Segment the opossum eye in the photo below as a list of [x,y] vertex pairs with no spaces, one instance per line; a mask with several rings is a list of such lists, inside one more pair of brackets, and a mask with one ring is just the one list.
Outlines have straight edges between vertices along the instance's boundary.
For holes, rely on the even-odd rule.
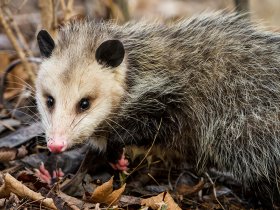
[[111,67],[115,67],[119,66],[122,62],[123,61],[125,52],[123,44],[118,40],[108,40],[104,42],[97,48],[95,58],[96,56],[96,59],[99,64]]
[[47,99],[47,103],[46,101],[47,106],[49,109],[53,108],[53,107],[55,103],[55,101],[53,97],[52,96],[48,96]]
[[84,98],[80,100],[79,105],[79,111],[83,111],[87,110],[90,106],[90,102],[89,99],[85,98]]

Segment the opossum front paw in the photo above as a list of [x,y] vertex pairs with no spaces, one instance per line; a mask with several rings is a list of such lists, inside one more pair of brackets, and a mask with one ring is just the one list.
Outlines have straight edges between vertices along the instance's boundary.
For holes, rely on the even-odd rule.
[[41,181],[50,185],[51,184],[53,179],[55,179],[60,178],[64,176],[64,174],[61,169],[60,167],[58,170],[53,171],[53,176],[51,176],[49,172],[45,167],[43,163],[42,162],[39,168],[40,169],[35,169],[35,176],[37,176],[40,180]]
[[128,169],[129,162],[128,161],[125,157],[124,151],[123,150],[123,154],[122,154],[120,159],[116,162],[118,163],[109,163],[114,170],[125,171],[129,170]]

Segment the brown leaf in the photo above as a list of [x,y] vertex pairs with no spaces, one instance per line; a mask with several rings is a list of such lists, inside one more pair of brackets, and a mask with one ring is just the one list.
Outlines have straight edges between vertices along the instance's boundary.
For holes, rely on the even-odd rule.
[[111,179],[100,186],[97,187],[92,194],[91,199],[92,202],[97,203],[104,203],[108,205],[117,205],[117,204],[119,201],[121,196],[125,189],[125,184],[120,188],[116,190],[113,191],[113,177],[111,177]]
[[125,184],[120,188],[118,189],[113,191],[110,195],[108,195],[104,202],[109,205],[111,206],[112,205],[117,205],[123,192],[124,192],[126,184]]
[[104,198],[110,195],[113,191],[113,177],[111,177],[111,179],[107,182],[106,182],[100,186],[97,187],[92,194],[91,197],[92,202],[97,203],[102,203],[104,202]]
[[162,201],[163,202],[167,205],[167,210],[181,210],[181,209],[178,205],[173,199],[169,193],[168,192],[166,193],[164,192],[160,194],[159,195],[148,198],[141,201],[141,205],[144,205],[149,207],[153,209],[162,209],[163,205]]

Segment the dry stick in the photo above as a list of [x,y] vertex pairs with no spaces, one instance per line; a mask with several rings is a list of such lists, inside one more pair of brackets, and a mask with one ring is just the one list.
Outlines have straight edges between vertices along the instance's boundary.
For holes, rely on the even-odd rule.
[[19,28],[17,23],[14,21],[13,16],[9,8],[5,7],[4,11],[6,14],[8,18],[10,23],[14,30],[18,38],[22,44],[24,48],[28,55],[29,56],[33,56],[33,54],[28,45],[27,42],[24,37]]
[[112,19],[118,23],[123,23],[125,22],[125,18],[123,12],[120,7],[117,3],[118,2],[116,2],[112,0],[106,0],[102,1],[104,6],[108,8],[109,10],[109,15],[111,19]]
[[126,178],[128,177],[137,170],[137,169],[143,162],[149,154],[152,148],[159,133],[159,131],[161,127],[162,122],[162,118],[161,118],[158,128],[153,140],[152,144],[148,150],[144,157],[140,162],[133,170]]
[[149,173],[147,174],[159,187],[160,185],[156,179]]
[[21,10],[23,6],[27,3],[28,0],[23,0],[19,6],[16,11],[17,11],[17,12]]
[[128,6],[128,1],[126,0],[117,0],[115,1],[116,3],[119,7],[122,12],[124,20],[124,22],[127,22],[129,19],[130,18]]
[[74,0],[68,0],[67,5],[67,13],[65,18],[66,18],[67,21],[71,16],[73,11],[73,8]]
[[34,200],[38,201],[42,200],[43,204],[48,207],[53,209],[57,209],[53,201],[53,199],[44,197],[39,193],[33,191],[24,185],[19,181],[14,178],[14,177],[7,173],[8,174],[4,174],[3,177],[5,181],[5,189],[6,189],[12,192],[21,197],[27,197]]
[[23,64],[24,67],[27,72],[28,75],[31,82],[34,84],[35,80],[35,75],[33,71],[26,58],[25,54],[21,48],[20,47],[9,25],[5,19],[3,11],[1,7],[0,8],[0,21],[3,26],[4,30],[16,51]]
[[64,15],[64,20],[66,20],[66,21],[71,17],[73,9],[73,5],[74,1],[72,0],[68,0],[67,5],[65,4],[65,0],[60,0],[60,2]]
[[41,18],[42,28],[43,28],[50,32],[51,35],[55,35],[55,17],[55,13],[54,0],[39,0],[38,2],[40,10],[41,10]]
[[207,172],[205,172],[205,174],[210,182],[213,188],[213,193],[216,200],[223,210],[225,210],[225,209],[218,199],[217,196],[215,185],[215,184]]
[[6,123],[1,120],[0,119],[0,124],[8,129],[12,131],[13,131],[17,130],[11,126],[10,125]]
[[60,0],[61,7],[64,12],[66,11],[66,7],[65,0]]

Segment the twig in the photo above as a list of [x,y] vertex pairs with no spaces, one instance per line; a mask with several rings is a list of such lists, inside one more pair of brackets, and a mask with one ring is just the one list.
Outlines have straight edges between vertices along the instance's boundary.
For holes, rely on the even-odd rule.
[[159,187],[160,185],[156,179],[149,173],[147,174]]
[[70,20],[68,19],[72,16],[73,6],[74,1],[73,0],[69,0],[67,1],[67,5],[65,4],[65,0],[60,0],[60,2],[64,15],[64,21]]
[[56,0],[39,0],[38,3],[41,10],[41,18],[42,28],[46,29],[51,35],[55,35],[56,23],[55,12],[55,8],[54,1]]
[[171,171],[172,167],[169,167],[168,174],[168,182],[169,188],[172,192],[173,191],[173,187],[171,183]]
[[105,0],[107,1],[103,1],[103,2],[105,5],[109,10],[109,12],[110,18],[115,20],[120,23],[124,23],[125,22],[125,18],[123,12],[120,7],[115,1],[111,0]]
[[127,22],[128,21],[130,17],[128,7],[128,1],[126,0],[116,0],[116,3],[119,7],[123,15],[124,21],[125,22]]
[[8,129],[12,131],[13,131],[17,130],[11,126],[3,121],[1,120],[0,119],[0,124]]
[[216,191],[215,184],[207,172],[205,172],[205,174],[210,182],[213,188],[213,194],[216,200],[223,210],[225,210],[224,206],[223,206],[219,200],[218,200]]
[[24,48],[28,55],[29,56],[33,56],[33,54],[28,45],[24,37],[19,28],[17,23],[14,21],[13,16],[9,8],[5,6],[4,11],[6,14],[10,23],[14,30],[17,36]]
[[138,165],[134,168],[132,172],[130,173],[129,174],[126,178],[126,179],[137,170],[140,165],[142,164],[149,154],[151,150],[154,145],[156,139],[159,133],[159,131],[161,127],[162,122],[162,118],[161,118],[157,131],[155,135],[152,143],[150,147],[145,155]]
[[25,69],[26,70],[30,80],[34,85],[35,79],[35,75],[32,69],[31,64],[30,66],[26,58],[25,54],[21,48],[20,47],[9,25],[5,19],[3,11],[1,7],[0,8],[0,21],[3,26],[4,29],[7,35],[7,36],[11,42],[17,53]]
[[53,199],[44,197],[39,193],[33,191],[24,185],[19,181],[9,174],[7,173],[2,175],[2,179],[1,192],[3,195],[8,194],[10,193],[8,192],[12,192],[15,194],[20,197],[26,197],[31,199],[35,201],[41,201],[42,199],[43,204],[48,207],[53,209],[57,209],[53,201]]
[[78,170],[74,176],[68,183],[63,186],[61,186],[61,191],[66,192],[69,194],[74,193],[70,190],[74,188],[70,188],[73,186],[79,185],[82,181],[82,180],[87,172],[89,167],[89,164],[93,162],[91,161],[94,160],[98,158],[99,157],[95,155],[97,154],[91,149],[88,149],[86,152],[86,154]]

